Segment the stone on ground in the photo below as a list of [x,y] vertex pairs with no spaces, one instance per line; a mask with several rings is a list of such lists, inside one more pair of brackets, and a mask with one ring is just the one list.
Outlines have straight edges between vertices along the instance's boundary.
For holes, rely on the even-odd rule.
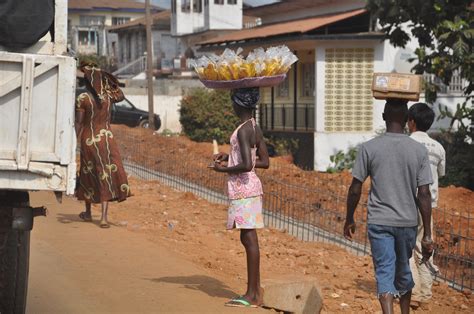
[[322,294],[319,288],[317,281],[314,279],[291,277],[293,278],[288,278],[270,279],[263,281],[262,285],[264,289],[264,306],[285,312],[289,312],[299,314],[309,314],[320,313],[323,302]]

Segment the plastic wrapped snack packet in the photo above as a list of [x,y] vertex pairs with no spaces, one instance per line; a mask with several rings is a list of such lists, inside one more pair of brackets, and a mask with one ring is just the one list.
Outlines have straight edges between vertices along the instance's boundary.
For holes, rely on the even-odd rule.
[[256,77],[256,71],[255,64],[253,63],[249,63],[246,61],[245,61],[240,65],[239,74],[239,79],[250,77]]
[[292,53],[290,52],[283,55],[280,67],[279,68],[276,73],[277,74],[284,74],[288,72],[292,65],[293,64],[298,61],[298,58]]
[[199,59],[198,59],[196,63],[198,68],[197,72],[200,77],[204,77],[204,79],[211,80],[217,80],[218,78],[216,66],[214,62],[212,60],[205,56],[204,56]]
[[195,72],[197,73],[199,78],[201,79],[205,79],[204,74],[204,68],[200,66],[198,66],[197,61],[198,60],[193,59],[191,61],[190,59],[189,65],[194,68]]
[[220,60],[217,65],[218,79],[221,80],[232,80],[232,74],[230,71],[230,66],[228,62],[224,60]]
[[265,62],[265,50],[262,48],[258,48],[249,53],[249,54],[246,61],[250,64],[252,64],[254,69],[255,69],[255,76],[259,76],[263,75],[264,72],[266,67]]
[[238,80],[240,77],[240,69],[241,65],[244,63],[244,59],[238,54],[243,50],[241,49],[237,50],[237,52],[233,52],[235,51],[229,49],[225,49],[223,53],[221,58],[228,63],[228,65],[232,80]]

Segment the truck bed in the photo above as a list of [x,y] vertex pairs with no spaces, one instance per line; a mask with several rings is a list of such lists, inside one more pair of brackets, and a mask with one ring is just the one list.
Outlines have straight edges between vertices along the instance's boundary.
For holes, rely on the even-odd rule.
[[70,194],[74,193],[76,168],[75,155],[76,144],[74,129],[74,115],[76,64],[74,59],[66,56],[10,53],[0,51],[0,189],[29,190],[43,190],[63,192]]

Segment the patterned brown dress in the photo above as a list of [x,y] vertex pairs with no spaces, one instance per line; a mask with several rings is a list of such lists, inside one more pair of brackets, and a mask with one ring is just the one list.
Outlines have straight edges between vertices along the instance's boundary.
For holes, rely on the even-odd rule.
[[98,105],[93,95],[89,92],[80,94],[77,100],[76,111],[84,111],[84,116],[80,141],[81,150],[80,155],[80,169],[79,184],[76,194],[78,199],[93,203],[100,203],[106,201],[124,201],[130,194],[130,189],[125,171],[122,164],[121,157],[110,126],[112,104],[123,99],[123,94],[111,75],[96,68],[88,66],[80,69],[85,73],[85,79],[89,81],[96,92],[102,104]]

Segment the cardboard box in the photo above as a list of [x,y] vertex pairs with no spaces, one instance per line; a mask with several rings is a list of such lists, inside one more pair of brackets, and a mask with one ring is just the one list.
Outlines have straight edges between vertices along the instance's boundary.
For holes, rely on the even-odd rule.
[[411,101],[418,101],[421,92],[422,82],[422,75],[393,73],[374,73],[372,85],[373,97],[377,99],[383,99],[392,98],[403,99]]

